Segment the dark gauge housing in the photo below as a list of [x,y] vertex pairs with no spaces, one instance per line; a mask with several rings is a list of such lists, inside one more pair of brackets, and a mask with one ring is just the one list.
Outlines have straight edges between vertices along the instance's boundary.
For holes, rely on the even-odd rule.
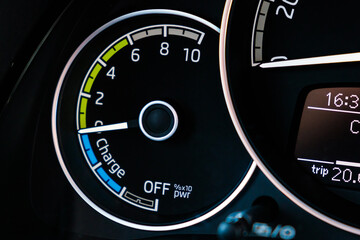
[[[359,103],[359,94],[358,89],[360,76],[358,51],[359,33],[352,28],[357,20],[357,9],[360,5],[358,1],[348,1],[345,5],[334,1],[281,0],[283,1],[262,0],[260,1],[228,1],[223,20],[223,29],[221,37],[221,60],[223,83],[229,109],[238,132],[248,150],[263,171],[280,190],[298,205],[315,216],[337,227],[359,234],[360,221],[357,217],[360,213],[360,204],[357,190],[358,176],[358,134],[359,129],[356,110]],[[252,11],[254,19],[249,20],[243,11]],[[321,161],[310,165],[309,160]],[[339,110],[347,112],[342,114],[334,112]],[[318,108],[331,109],[326,112]],[[310,107],[318,107],[317,111]],[[339,203],[334,207],[334,202]]]
[[106,24],[88,37],[78,48],[68,62],[59,81],[53,107],[53,136],[58,158],[66,176],[77,192],[86,202],[103,215],[117,222],[131,227],[148,230],[171,230],[193,225],[213,215],[225,207],[241,190],[254,169],[254,164],[249,171],[251,160],[238,158],[244,151],[238,147],[241,143],[233,129],[222,94],[217,51],[219,29],[207,21],[186,13],[168,10],[147,10],[122,16]]

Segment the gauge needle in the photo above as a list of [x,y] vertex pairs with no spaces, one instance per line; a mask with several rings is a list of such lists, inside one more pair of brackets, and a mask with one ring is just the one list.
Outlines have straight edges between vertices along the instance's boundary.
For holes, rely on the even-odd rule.
[[79,135],[80,134],[83,134],[99,132],[110,131],[119,130],[123,130],[128,129],[128,124],[127,122],[123,122],[123,123],[110,124],[110,125],[99,126],[87,128],[82,129],[78,130]]
[[341,63],[352,62],[356,62],[360,61],[360,51],[355,53],[341,54],[324,56],[316,57],[305,58],[290,60],[279,61],[273,62],[263,63],[259,66],[262,68],[270,68],[291,67],[298,66],[315,65],[326,64]]

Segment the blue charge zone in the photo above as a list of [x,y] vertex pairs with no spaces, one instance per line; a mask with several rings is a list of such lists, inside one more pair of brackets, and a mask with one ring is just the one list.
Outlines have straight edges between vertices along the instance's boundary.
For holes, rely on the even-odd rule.
[[[113,190],[118,193],[120,193],[122,187],[115,182],[110,177],[106,172],[101,165],[99,167],[94,170],[94,168],[92,168],[95,174],[109,187]],[[93,167],[99,163],[94,153],[90,144],[89,138],[87,134],[83,134],[85,135],[81,135],[83,146],[89,161],[92,167]]]

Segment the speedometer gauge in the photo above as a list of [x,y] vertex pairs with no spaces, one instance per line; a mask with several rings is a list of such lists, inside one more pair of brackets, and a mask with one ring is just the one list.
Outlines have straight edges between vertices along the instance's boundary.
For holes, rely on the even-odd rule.
[[146,10],[125,15],[102,26],[83,42],[69,60],[59,81],[53,104],[53,138],[60,163],[66,176],[79,195],[91,206],[106,217],[124,225],[144,230],[171,230],[193,225],[213,215],[222,209],[241,191],[254,169],[250,160],[239,147],[240,141],[234,132],[222,95],[217,52],[219,28],[198,17],[186,13],[168,10]]
[[360,214],[359,189],[359,116],[360,50],[359,46],[360,36],[357,30],[358,15],[357,10],[360,6],[359,1],[348,1],[340,3],[336,1],[282,0],[234,1],[228,0],[224,11],[220,47],[220,59],[223,87],[229,110],[238,133],[250,153],[266,176],[288,197],[303,209],[329,224],[360,235],[360,220],[356,217]]

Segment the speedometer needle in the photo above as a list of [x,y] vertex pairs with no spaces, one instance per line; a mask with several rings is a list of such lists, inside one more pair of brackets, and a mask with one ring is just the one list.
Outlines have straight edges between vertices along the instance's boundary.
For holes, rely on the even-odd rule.
[[127,122],[123,122],[123,123],[110,124],[110,125],[99,126],[87,128],[82,129],[78,130],[78,133],[81,134],[93,133],[100,132],[108,131],[121,130],[129,129],[127,128],[129,127]]
[[260,64],[261,69],[262,68],[274,68],[289,67],[300,66],[313,65],[328,64],[341,63],[352,62],[356,62],[360,61],[360,51],[355,53],[341,54],[324,56],[316,57],[305,58],[290,60],[279,61],[273,62],[264,63]]

